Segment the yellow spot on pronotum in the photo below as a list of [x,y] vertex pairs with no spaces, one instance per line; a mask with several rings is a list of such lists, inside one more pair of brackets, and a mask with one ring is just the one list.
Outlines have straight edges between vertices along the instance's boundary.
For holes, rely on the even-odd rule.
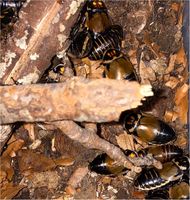
[[60,69],[60,74],[62,74],[62,76],[65,70],[64,66],[63,68],[62,66]]
[[136,157],[135,153],[131,153],[130,156],[132,158]]

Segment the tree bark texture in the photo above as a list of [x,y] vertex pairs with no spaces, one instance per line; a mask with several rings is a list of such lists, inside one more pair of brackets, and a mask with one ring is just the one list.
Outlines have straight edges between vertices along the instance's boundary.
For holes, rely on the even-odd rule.
[[0,84],[13,84],[12,78],[23,84],[33,83],[37,82],[45,70],[50,64],[52,57],[56,54],[63,52],[66,47],[65,45],[71,28],[74,22],[74,15],[83,0],[65,0],[61,5],[55,0],[49,0],[41,1],[31,0],[30,2],[24,5],[19,14],[19,21],[15,24],[13,36],[9,38],[6,43],[1,45],[1,56],[2,54],[0,65]]
[[[60,4],[55,0],[49,0],[41,1],[31,0],[26,2],[21,9],[19,13],[19,19],[14,26],[14,31],[12,36],[8,38],[5,43],[1,43],[0,48],[0,85],[8,84],[14,84],[13,79],[20,83],[25,84],[36,83],[50,64],[52,58],[56,53],[63,57],[66,46],[64,45],[68,37],[70,29],[74,22],[77,16],[75,14],[79,9],[81,3],[85,1],[81,0],[65,0]],[[0,153],[3,147],[7,140],[10,136],[11,132],[11,127],[7,125],[8,126],[0,126]]]
[[13,123],[19,121],[31,122],[42,121],[51,121],[67,119],[82,122],[102,122],[117,121],[119,118],[122,111],[131,109],[141,105],[141,101],[144,97],[153,95],[150,85],[141,85],[136,82],[122,81],[107,79],[101,79],[93,80],[82,78],[74,77],[63,83],[53,84],[20,85],[14,86],[0,86],[0,93],[1,98],[0,105],[0,123],[3,124]]

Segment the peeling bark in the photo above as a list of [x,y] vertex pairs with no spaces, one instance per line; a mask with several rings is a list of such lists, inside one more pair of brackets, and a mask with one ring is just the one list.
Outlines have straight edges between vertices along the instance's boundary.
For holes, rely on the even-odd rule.
[[136,82],[122,81],[107,79],[101,79],[93,80],[75,77],[68,80],[64,83],[54,84],[48,84],[10,86],[4,86],[0,87],[0,94],[1,98],[0,107],[1,112],[0,115],[0,123],[2,124],[13,123],[19,121],[31,122],[42,121],[52,121],[66,119],[83,122],[83,121],[90,122],[102,122],[117,121],[119,118],[122,111],[131,109],[141,105],[141,101],[144,97],[153,95],[150,85],[140,85]]
[[[0,61],[0,85],[8,84],[14,84],[13,79],[20,83],[25,84],[36,83],[48,66],[49,66],[51,58],[57,53],[62,55],[66,47],[64,45],[71,27],[76,17],[74,16],[83,0],[66,0],[59,4],[58,1],[47,0],[45,1],[39,1],[31,0],[23,6],[19,13],[19,18],[18,22],[14,26],[14,31],[13,36],[7,39],[6,43],[1,43],[0,48],[0,52],[1,56]],[[1,135],[0,144],[0,153],[4,145],[9,137],[11,133],[11,126],[0,126],[0,130],[3,130],[5,134]]]

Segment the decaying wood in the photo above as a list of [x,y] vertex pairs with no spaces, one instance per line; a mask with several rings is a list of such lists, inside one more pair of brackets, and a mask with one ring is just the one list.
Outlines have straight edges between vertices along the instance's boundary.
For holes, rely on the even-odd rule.
[[140,172],[141,168],[137,166],[146,166],[153,165],[157,168],[161,168],[162,166],[160,162],[150,157],[138,158],[127,158],[120,148],[119,148],[105,140],[99,137],[96,132],[97,132],[96,125],[91,123],[90,124],[86,124],[85,128],[82,128],[72,121],[71,121],[63,120],[65,121],[54,122],[52,123],[70,138],[80,143],[86,147],[88,148],[101,150],[111,157],[113,160],[117,161],[118,165],[121,165],[136,172]]
[[[74,16],[83,0],[66,0],[59,4],[58,1],[47,0],[45,1],[31,1],[27,1],[22,8],[19,13],[19,18],[18,22],[14,26],[14,32],[12,36],[7,39],[6,43],[1,43],[0,48],[0,52],[1,56],[0,61],[0,85],[9,84],[14,84],[13,79],[23,84],[28,84],[37,82],[40,77],[49,65],[52,58],[56,53],[62,56],[66,47],[63,45],[66,40],[71,27],[76,17]],[[11,134],[11,127],[7,126],[0,126],[1,134],[3,129],[4,133],[1,137],[0,142],[0,153],[2,148]]]
[[1,50],[2,57],[0,65],[1,66],[0,75],[0,83],[5,84],[9,84],[13,83],[12,78],[24,84],[27,83],[35,83],[43,73],[47,67],[48,67],[53,56],[61,50],[64,50],[65,46],[63,45],[68,38],[68,34],[73,23],[73,16],[82,2],[81,0],[75,1],[66,0],[60,5],[57,1],[47,0],[45,1],[31,1],[24,6],[20,12],[19,20],[14,29],[14,35],[8,39],[5,45],[2,45]]
[[153,95],[150,85],[141,85],[137,82],[121,81],[106,79],[101,79],[93,80],[82,78],[74,77],[63,83],[53,84],[20,85],[16,86],[4,86],[0,87],[0,94],[1,98],[0,109],[1,110],[0,117],[0,123],[2,124],[13,123],[19,121],[31,122],[42,121],[51,121],[67,119],[83,122],[83,121],[90,122],[102,122],[117,121],[122,111],[131,109],[141,105],[141,101],[144,97]]

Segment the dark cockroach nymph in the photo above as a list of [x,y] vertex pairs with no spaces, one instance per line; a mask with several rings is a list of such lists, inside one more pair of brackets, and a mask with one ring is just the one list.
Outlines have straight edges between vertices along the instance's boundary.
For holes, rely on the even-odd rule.
[[151,154],[155,159],[163,163],[164,162],[168,162],[175,158],[175,157],[179,157],[183,155],[183,150],[177,146],[168,144],[168,145],[155,146],[151,146],[147,148],[143,149],[139,151],[138,150],[138,155],[141,157],[148,155],[146,154]]
[[105,66],[105,76],[111,79],[124,80],[134,81],[138,81],[138,79],[136,73],[132,64],[128,58],[124,56],[121,52],[115,49],[110,49],[105,53],[103,61],[103,65]]
[[[123,166],[119,166],[116,161],[115,161],[108,156],[108,155],[104,153],[99,155],[89,164],[89,169],[92,171],[102,175],[113,175],[124,174],[128,169]],[[125,155],[129,157],[134,157],[138,155],[134,152],[129,150],[126,150],[125,153]]]
[[164,186],[169,186],[173,185],[182,180],[184,173],[186,173],[189,168],[189,162],[187,165],[187,157],[180,157],[180,159],[175,159],[171,162],[167,162],[163,164],[163,168],[162,169],[150,168],[145,168],[137,177],[134,182],[134,186],[140,190],[152,190],[160,188]]
[[163,189],[161,190],[153,190],[149,191],[145,199],[169,199],[169,193],[167,189]]
[[124,129],[130,134],[132,134],[137,137],[141,140],[149,144],[165,144],[175,139],[176,139],[176,134],[174,130],[167,124],[163,121],[152,115],[143,113],[138,113],[130,112],[132,113],[127,113],[125,117],[124,116],[124,121],[123,126],[124,124]]

